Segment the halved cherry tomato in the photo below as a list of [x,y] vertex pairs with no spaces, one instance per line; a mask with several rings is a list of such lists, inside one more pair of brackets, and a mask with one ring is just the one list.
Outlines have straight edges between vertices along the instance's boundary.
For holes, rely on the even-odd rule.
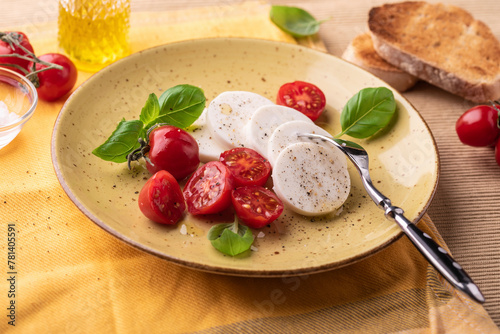
[[218,161],[210,161],[194,172],[185,185],[183,192],[187,205],[188,210],[192,215],[211,214],[220,212],[227,208],[231,203],[231,191],[233,188],[233,179],[229,170],[225,165]]
[[249,148],[239,147],[237,148],[231,149],[221,153],[219,160],[221,162],[229,169],[234,179],[236,187],[240,186],[259,185],[261,186],[265,184],[271,173],[271,166],[268,160],[254,150]]
[[276,219],[280,216],[283,210],[283,205],[280,199],[270,190],[260,186],[247,186],[237,188],[232,191],[232,203],[238,217],[244,224],[252,228],[262,228]]
[[160,170],[166,170],[174,176],[177,180],[181,180],[185,178],[195,171],[198,167],[200,162],[199,157],[199,148],[195,139],[188,133],[184,130],[171,125],[166,125],[157,128],[152,131],[149,136],[149,143],[150,149],[148,155],[149,160],[146,164],[148,171],[153,174]]
[[321,114],[324,110],[326,105],[326,99],[324,93],[316,86],[310,83],[301,81],[294,81],[296,82],[287,83],[281,86],[278,92],[276,104],[287,106],[295,109],[301,112],[307,116],[314,122]]
[[153,175],[146,183],[140,191],[138,203],[141,211],[146,217],[157,223],[173,225],[177,223],[181,218],[186,208],[181,188],[174,177],[166,171],[162,170]]
[[[28,53],[18,46],[13,45],[14,49],[4,40],[0,41],[0,66],[8,68],[21,74],[25,75],[31,70],[30,65],[31,61],[15,57],[2,57],[1,55],[7,55],[18,54],[24,56]],[[21,46],[25,48],[32,53],[34,53],[34,50],[26,35],[21,32],[6,32],[6,34],[10,34],[11,38],[17,39]],[[25,72],[17,67],[17,66],[25,70]]]
[[[498,125],[499,111],[492,106],[486,105],[478,105],[466,111],[456,122],[456,132],[461,142],[467,145],[474,146],[485,146],[494,145],[497,139],[500,135],[500,129]],[[500,108],[500,105],[495,107]]]

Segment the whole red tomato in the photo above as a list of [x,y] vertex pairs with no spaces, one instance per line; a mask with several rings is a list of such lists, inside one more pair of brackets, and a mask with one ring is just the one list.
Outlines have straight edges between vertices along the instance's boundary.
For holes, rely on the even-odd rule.
[[498,123],[499,111],[492,106],[486,105],[478,105],[466,111],[456,122],[456,131],[461,142],[467,145],[479,147],[480,146],[487,146],[494,145],[497,139],[500,135],[500,130]]
[[[62,66],[63,70],[55,69],[51,69],[38,73],[38,76],[40,85],[37,89],[38,94],[41,99],[48,101],[56,100],[71,91],[75,84],[77,79],[77,69],[71,60],[67,57],[61,54],[55,53],[50,53],[39,56],[38,58],[44,61],[56,64]],[[36,69],[38,70],[48,67],[38,63],[36,65]]]
[[[18,54],[24,56],[28,54],[27,52],[20,47],[13,44],[14,48],[12,48],[6,40],[13,39],[18,41],[22,47],[26,48],[29,52],[34,53],[34,49],[30,43],[28,38],[24,33],[20,32],[8,32],[4,33],[0,33],[0,62],[0,66],[8,68],[17,72],[25,76],[30,70],[30,66],[31,62],[28,60],[22,59],[15,57],[2,57],[1,55],[5,55]],[[24,69],[25,71],[21,70]]]
[[182,217],[185,210],[185,204],[181,188],[173,176],[166,171],[160,171],[149,179],[140,191],[138,203],[141,211],[146,217],[158,223],[171,225],[177,223]]
[[148,170],[152,175],[161,170],[165,170],[172,174],[177,180],[181,180],[185,178],[195,171],[199,165],[199,148],[195,139],[188,133],[184,130],[171,125],[166,125],[154,129],[149,135],[149,143],[150,149],[148,155],[149,161],[145,164]]

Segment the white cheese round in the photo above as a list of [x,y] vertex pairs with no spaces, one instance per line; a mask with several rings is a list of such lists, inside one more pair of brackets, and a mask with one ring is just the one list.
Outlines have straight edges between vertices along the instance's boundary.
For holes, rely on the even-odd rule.
[[282,124],[290,121],[299,120],[313,124],[313,122],[306,116],[302,113],[290,107],[278,105],[266,105],[257,109],[246,126],[247,134],[247,138],[248,146],[267,158],[268,152],[268,143],[271,136],[275,129]]
[[274,167],[277,158],[281,151],[291,144],[304,141],[308,139],[298,137],[298,133],[308,133],[324,135],[331,137],[331,135],[325,130],[311,122],[296,120],[298,121],[289,121],[277,127],[276,128],[270,138],[268,144],[267,158],[273,167]]
[[246,146],[246,135],[244,128],[251,118],[254,112],[261,106],[266,105],[273,104],[273,102],[258,94],[244,91],[228,91],[220,94],[211,102],[207,108],[206,124],[213,137],[223,148],[228,149]]
[[277,195],[288,209],[303,215],[310,216],[322,215],[336,211],[346,200],[350,192],[350,178],[347,168],[346,157],[339,149],[311,142],[299,142],[287,146],[277,157],[272,173],[273,189]]
[[225,149],[218,141],[214,140],[212,134],[209,130],[206,125],[206,119],[207,109],[205,109],[198,119],[190,126],[187,130],[193,137],[197,142],[199,147],[199,156],[201,162],[205,163],[209,161],[219,160],[220,155]]

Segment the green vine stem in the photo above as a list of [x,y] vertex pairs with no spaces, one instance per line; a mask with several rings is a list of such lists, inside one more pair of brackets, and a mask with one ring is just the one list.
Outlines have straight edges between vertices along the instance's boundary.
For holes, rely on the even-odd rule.
[[497,100],[493,101],[489,100],[491,101],[489,101],[493,108],[497,111],[498,115],[497,124],[497,126],[500,130],[500,109],[496,106],[500,104],[500,101]]
[[[21,55],[16,53],[0,55],[0,57],[8,57],[17,58],[29,61],[33,63],[31,71],[28,71],[20,66],[16,64],[6,64],[0,63],[0,66],[12,67],[16,69],[21,70],[30,81],[38,88],[40,84],[39,83],[38,73],[52,69],[62,70],[64,68],[60,65],[44,61],[40,59],[32,52],[21,45],[22,35],[14,32],[0,32],[0,40],[8,44],[13,51],[17,48],[16,47],[20,49],[26,53],[26,55]],[[36,64],[41,64],[47,67],[37,70],[36,68]]]

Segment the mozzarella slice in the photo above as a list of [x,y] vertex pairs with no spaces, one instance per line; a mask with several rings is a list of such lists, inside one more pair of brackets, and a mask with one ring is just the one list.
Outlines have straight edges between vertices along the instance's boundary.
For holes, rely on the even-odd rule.
[[286,207],[295,212],[308,216],[322,215],[336,211],[346,200],[350,192],[350,178],[347,168],[347,162],[343,153],[335,147],[324,146],[320,144],[311,142],[297,142],[286,147],[278,156],[272,172],[273,189],[277,195],[283,202]]
[[265,157],[267,158],[268,152],[268,143],[271,136],[275,129],[282,124],[290,121],[299,120],[313,124],[313,122],[306,116],[302,113],[292,108],[279,105],[266,105],[257,109],[246,126],[247,134],[247,142],[249,147],[255,150]]
[[187,130],[193,137],[197,141],[199,148],[199,153],[200,161],[205,163],[209,161],[219,160],[220,154],[225,150],[217,141],[213,139],[212,135],[206,125],[206,119],[207,109],[205,109],[200,116]]
[[226,149],[241,146],[246,146],[246,134],[243,130],[255,111],[261,106],[273,104],[273,102],[262,96],[255,93],[242,91],[228,91],[220,94],[210,103],[207,109],[207,113],[206,124],[213,137],[218,141],[220,145]]
[[281,125],[276,128],[270,138],[268,144],[267,158],[273,167],[275,165],[275,161],[282,150],[292,143],[301,142],[305,140],[297,136],[298,133],[308,133],[324,135],[331,137],[331,135],[325,130],[311,122],[297,120],[288,122]]

